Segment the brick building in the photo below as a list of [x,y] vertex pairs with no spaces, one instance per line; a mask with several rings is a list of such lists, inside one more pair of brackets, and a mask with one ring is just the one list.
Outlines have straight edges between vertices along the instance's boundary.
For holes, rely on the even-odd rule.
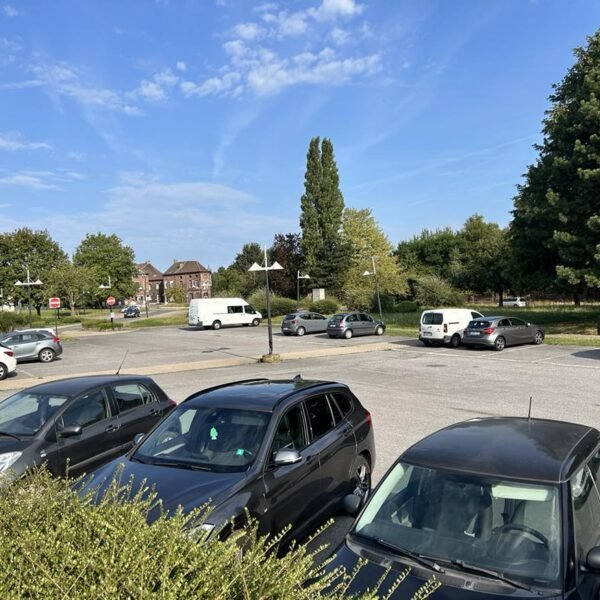
[[197,261],[193,260],[185,261],[179,261],[175,260],[171,266],[163,273],[164,289],[164,295],[168,295],[169,290],[178,286],[184,289],[188,300],[195,298],[211,298],[212,282],[210,271]]
[[138,304],[143,305],[145,294],[149,303],[159,303],[164,302],[164,287],[163,274],[148,261],[137,265],[137,273],[133,280],[138,286],[136,294],[136,300]]

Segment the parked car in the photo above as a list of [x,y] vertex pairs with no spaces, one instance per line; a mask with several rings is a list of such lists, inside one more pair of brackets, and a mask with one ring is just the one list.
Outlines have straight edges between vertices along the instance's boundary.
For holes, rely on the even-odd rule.
[[324,332],[327,331],[328,318],[318,313],[305,311],[298,311],[285,316],[281,325],[281,330],[284,335],[289,335],[294,334],[298,336],[302,336],[306,333]]
[[[195,393],[182,403],[125,457],[115,460],[96,471],[80,488],[81,493],[91,492],[98,501],[117,476],[122,483],[134,482],[127,492],[134,496],[144,485],[155,489],[163,510],[170,512],[182,507],[185,513],[209,503],[213,509],[204,528],[212,532],[210,536],[226,537],[231,531],[244,525],[247,513],[257,520],[260,533],[279,534],[289,523],[293,527],[287,538],[297,536],[339,509],[344,496],[351,491],[364,501],[370,492],[372,471],[375,464],[375,450],[371,417],[346,385],[332,382],[304,380],[298,376],[291,380],[248,380],[215,387]],[[160,513],[154,512],[147,519],[151,521]]]
[[[402,454],[382,480],[361,513],[327,569],[344,566],[350,573],[360,559],[367,562],[357,574],[349,591],[359,594],[385,576],[382,593],[407,566],[411,571],[392,598],[409,598],[428,580],[435,576],[442,585],[433,596],[440,599],[544,598],[580,600],[598,598],[600,593],[600,431],[587,426],[550,420],[519,418],[485,418],[456,424],[435,433],[418,442]],[[361,503],[350,496],[344,503],[349,510]]]
[[26,360],[38,359],[41,362],[52,362],[58,356],[62,354],[63,349],[59,339],[54,333],[41,329],[39,330],[29,330],[26,332],[21,332],[17,331],[8,333],[0,334],[0,343],[13,351],[15,359],[19,362]]
[[0,344],[0,380],[4,379],[11,373],[16,371],[17,367],[17,362],[14,356],[13,351],[9,348]]
[[545,332],[540,326],[517,318],[499,316],[501,317],[485,317],[471,321],[466,329],[463,341],[466,347],[492,347],[499,351],[503,350],[506,346],[532,343],[538,345],[543,343]]
[[44,383],[21,391],[0,402],[0,473],[9,469],[12,476],[20,476],[29,468],[46,463],[51,473],[64,476],[68,468],[69,474],[75,476],[88,471],[128,451],[132,447],[135,434],[148,431],[176,405],[150,377],[115,375],[77,377]]
[[527,302],[524,298],[518,297],[507,297],[500,306],[509,307],[527,307]]
[[128,306],[123,312],[123,317],[126,318],[135,318],[140,317],[140,308],[137,306]]
[[384,322],[375,319],[366,313],[362,312],[352,312],[348,313],[339,313],[330,318],[327,327],[327,332],[330,338],[338,337],[342,337],[349,339],[356,335],[383,335],[386,326]]
[[428,310],[423,312],[420,319],[419,334],[419,339],[425,346],[448,344],[452,347],[458,347],[462,342],[464,331],[470,321],[483,316],[478,312],[470,309],[450,308],[439,308],[441,309]]
[[202,298],[190,300],[188,315],[188,326],[210,328],[217,330],[224,326],[236,325],[251,326],[255,327],[260,325],[262,317],[261,313],[257,311],[249,304],[241,298]]

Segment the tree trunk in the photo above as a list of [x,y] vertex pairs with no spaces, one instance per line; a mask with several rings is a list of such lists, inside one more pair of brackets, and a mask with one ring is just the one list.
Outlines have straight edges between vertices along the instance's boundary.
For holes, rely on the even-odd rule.
[[72,296],[70,299],[69,297],[69,304],[72,318],[76,316],[76,307],[75,300]]
[[41,305],[37,304],[39,305],[35,305],[35,309],[37,313],[37,316],[41,317]]

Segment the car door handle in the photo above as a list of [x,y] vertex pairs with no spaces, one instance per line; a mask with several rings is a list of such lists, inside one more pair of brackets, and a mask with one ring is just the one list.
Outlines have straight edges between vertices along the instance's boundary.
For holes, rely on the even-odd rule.
[[152,409],[149,414],[152,416],[160,416],[162,413],[161,409]]
[[108,425],[105,430],[107,432],[112,432],[117,431],[121,428],[121,424],[110,424],[112,425]]
[[315,455],[307,456],[306,459],[306,464],[309,465],[313,463],[317,459],[318,455],[316,453]]
[[347,435],[351,433],[352,429],[352,426],[350,425],[346,425],[348,426],[343,427],[342,432],[343,435]]

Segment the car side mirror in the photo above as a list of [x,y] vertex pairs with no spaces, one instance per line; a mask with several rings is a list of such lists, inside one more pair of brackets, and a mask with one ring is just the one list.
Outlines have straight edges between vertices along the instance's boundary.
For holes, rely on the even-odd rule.
[[342,505],[343,510],[350,516],[356,516],[360,509],[361,505],[361,498],[354,494],[348,494],[343,498]]
[[597,546],[592,548],[588,553],[586,559],[586,568],[590,571],[596,573],[600,573],[600,547]]
[[276,452],[275,457],[274,455],[273,463],[275,466],[279,466],[295,464],[301,461],[302,457],[298,451],[282,448]]
[[81,435],[82,431],[82,427],[79,425],[69,425],[61,428],[57,428],[57,434],[59,438],[64,438],[75,437]]
[[144,433],[137,433],[133,439],[133,443],[135,447],[136,446],[140,444],[143,439],[144,439],[145,435]]

